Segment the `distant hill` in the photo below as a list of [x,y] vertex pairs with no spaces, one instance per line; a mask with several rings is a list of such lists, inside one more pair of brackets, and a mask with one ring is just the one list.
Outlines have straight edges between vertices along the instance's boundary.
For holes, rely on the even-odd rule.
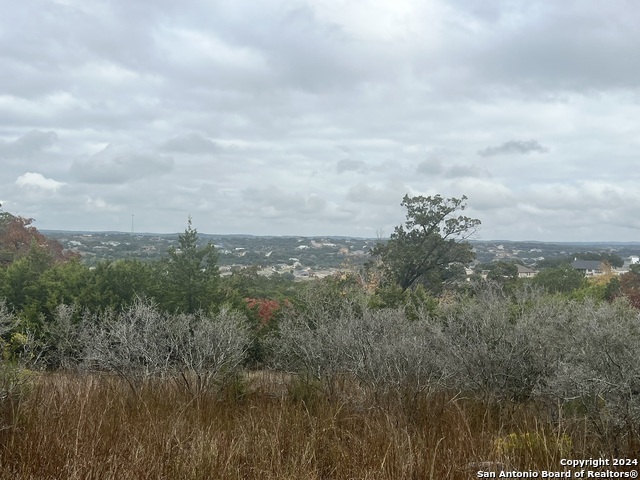
[[[293,270],[302,268],[311,269],[340,268],[346,265],[353,267],[364,264],[369,258],[369,252],[380,239],[340,236],[313,237],[291,236],[263,236],[236,234],[210,234],[198,233],[201,243],[213,243],[217,246],[220,266],[240,266],[257,265],[261,267],[290,266]],[[43,234],[59,241],[67,249],[78,252],[86,263],[91,264],[101,260],[115,260],[121,258],[136,258],[142,260],[162,259],[171,246],[176,246],[179,233],[117,232],[42,230]],[[483,263],[499,260],[517,260],[526,265],[533,266],[542,260],[566,259],[571,254],[583,252],[600,252],[613,253],[623,258],[640,254],[640,242],[553,242],[498,240],[471,240],[478,262]]]

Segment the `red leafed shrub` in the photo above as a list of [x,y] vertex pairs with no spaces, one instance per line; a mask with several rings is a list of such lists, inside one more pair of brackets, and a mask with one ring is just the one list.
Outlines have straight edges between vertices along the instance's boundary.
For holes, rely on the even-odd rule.
[[261,324],[266,326],[273,318],[275,313],[281,308],[281,303],[275,300],[267,299],[246,298],[245,300],[249,309],[255,312]]

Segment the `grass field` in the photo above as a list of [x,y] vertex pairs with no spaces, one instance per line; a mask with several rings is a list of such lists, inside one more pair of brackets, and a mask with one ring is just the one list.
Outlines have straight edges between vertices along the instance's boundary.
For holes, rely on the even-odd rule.
[[518,403],[478,401],[459,394],[398,393],[382,395],[364,391],[348,381],[337,382],[329,389],[282,375],[265,372],[254,373],[213,392],[193,397],[173,381],[155,381],[133,386],[119,378],[93,375],[48,374],[36,375],[2,402],[0,434],[0,477],[10,479],[382,479],[477,479],[477,469],[561,470],[559,459],[610,456],[637,457],[637,438],[594,433],[591,423],[579,418],[547,417],[548,406]]

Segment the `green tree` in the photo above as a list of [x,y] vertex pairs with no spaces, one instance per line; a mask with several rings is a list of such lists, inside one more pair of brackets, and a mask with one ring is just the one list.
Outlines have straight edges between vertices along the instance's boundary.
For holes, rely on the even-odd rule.
[[92,271],[77,259],[74,259],[68,262],[58,263],[53,265],[41,274],[38,283],[38,287],[46,296],[46,300],[45,304],[41,306],[42,312],[49,320],[53,318],[55,312],[59,305],[63,304],[68,305],[81,305],[87,308],[94,307],[86,301],[93,297],[88,296],[88,292],[95,293],[95,287],[92,281]]
[[41,289],[39,285],[40,276],[53,265],[54,259],[45,248],[39,246],[34,242],[32,242],[28,254],[15,261],[8,266],[4,272],[2,285],[0,287],[0,295],[5,298],[8,304],[15,310],[20,310],[24,308],[26,304],[35,299],[44,300],[46,294]]
[[498,261],[500,262],[495,262],[489,265],[487,278],[503,285],[515,282],[518,280],[518,270],[516,264],[512,262]]
[[214,247],[211,243],[199,248],[197,230],[192,227],[192,220],[189,216],[187,227],[178,239],[179,244],[178,248],[173,247],[169,249],[168,258],[162,262],[162,272],[164,279],[161,295],[158,299],[162,306],[171,311],[193,313],[199,310],[208,310],[218,301],[219,280],[218,257]]
[[136,298],[161,296],[158,279],[160,269],[152,263],[147,263],[133,259],[123,259],[112,262],[108,261],[100,261],[92,271],[91,285],[83,295],[84,301],[93,310],[103,310],[107,308],[112,308],[119,310],[130,306]]
[[585,279],[583,274],[570,265],[566,264],[555,268],[548,268],[539,272],[532,280],[533,283],[542,287],[551,293],[569,293],[582,287],[585,285]]
[[397,284],[403,291],[421,284],[427,292],[438,293],[445,283],[459,278],[464,272],[462,266],[476,258],[471,246],[466,240],[477,230],[480,220],[457,214],[466,208],[466,195],[461,198],[444,198],[439,195],[426,197],[422,196],[411,197],[405,194],[401,205],[407,208],[405,225],[396,227],[388,242],[378,244],[371,253],[379,259],[384,279]]
[[27,254],[16,260],[7,266],[2,277],[2,283],[0,287],[0,297],[6,299],[7,305],[20,314],[21,319],[25,322],[28,327],[36,330],[40,328],[44,318],[43,311],[46,304],[47,292],[43,289],[40,281],[41,277],[54,263],[53,257],[45,248],[38,245],[33,241]]
[[[552,259],[547,258],[542,260],[537,260],[535,264],[536,268],[540,270],[551,268],[556,268],[568,262],[565,258],[550,258]],[[569,262],[569,263],[573,260],[573,256]]]

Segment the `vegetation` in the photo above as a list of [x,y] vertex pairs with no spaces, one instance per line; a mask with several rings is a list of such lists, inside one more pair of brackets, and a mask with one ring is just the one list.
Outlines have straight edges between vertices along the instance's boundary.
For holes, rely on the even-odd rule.
[[479,220],[455,214],[466,209],[466,197],[446,199],[439,195],[426,197],[421,196],[413,197],[406,195],[401,205],[407,208],[407,219],[404,226],[397,226],[389,241],[376,247],[372,253],[381,260],[381,267],[386,280],[398,285],[401,289],[405,290],[419,284],[431,292],[440,292],[443,285],[458,278],[461,273],[460,267],[470,262],[474,257],[470,244],[464,241],[471,235],[480,224]]
[[[94,269],[30,240],[29,249],[16,251],[0,274],[0,478],[468,478],[479,470],[559,470],[559,458],[637,457],[640,449],[640,315],[640,270],[588,280],[567,265],[548,269],[533,279],[518,279],[515,263],[491,263],[487,280],[454,282],[456,268],[467,263],[473,252],[464,239],[479,222],[456,214],[465,200],[406,196],[407,221],[386,244],[375,248],[376,260],[368,269],[301,283],[261,277],[254,268],[219,277],[215,246],[201,243],[191,221],[165,259],[147,263],[133,259],[98,263]],[[23,234],[37,233],[23,222]]]
[[553,268],[548,268],[539,272],[533,280],[534,284],[542,287],[551,293],[568,293],[585,286],[586,281],[583,275],[568,264],[566,264]]
[[169,310],[193,313],[199,310],[209,310],[217,302],[216,293],[218,289],[219,272],[217,262],[217,254],[214,247],[211,243],[198,249],[198,240],[197,231],[192,226],[191,217],[183,235],[178,236],[179,248],[170,248],[169,256],[161,265],[163,280],[165,286],[163,294],[165,305]]
[[[197,401],[168,383],[148,383],[135,395],[123,380],[107,377],[53,374],[39,376],[33,380],[29,394],[9,405],[5,403],[1,412],[4,428],[0,433],[0,477],[13,479],[46,478],[156,479],[161,478],[297,479],[350,478],[405,479],[469,479],[479,470],[556,470],[561,458],[596,458],[614,453],[610,446],[592,434],[586,424],[542,418],[536,406],[509,402],[493,404],[454,394],[422,394],[409,398],[389,398],[382,403],[369,392],[344,390],[334,396],[290,382],[282,387],[280,376],[260,373],[253,375],[245,388],[220,392],[216,397],[203,397]],[[633,448],[622,448],[618,455],[633,455]]]
[[31,225],[35,219],[16,216],[2,210],[2,206],[0,203],[0,265],[9,265],[14,261],[24,256],[35,246],[44,249],[53,260],[64,260],[70,258],[71,255],[64,253],[62,245],[58,242],[42,235],[36,228]]

